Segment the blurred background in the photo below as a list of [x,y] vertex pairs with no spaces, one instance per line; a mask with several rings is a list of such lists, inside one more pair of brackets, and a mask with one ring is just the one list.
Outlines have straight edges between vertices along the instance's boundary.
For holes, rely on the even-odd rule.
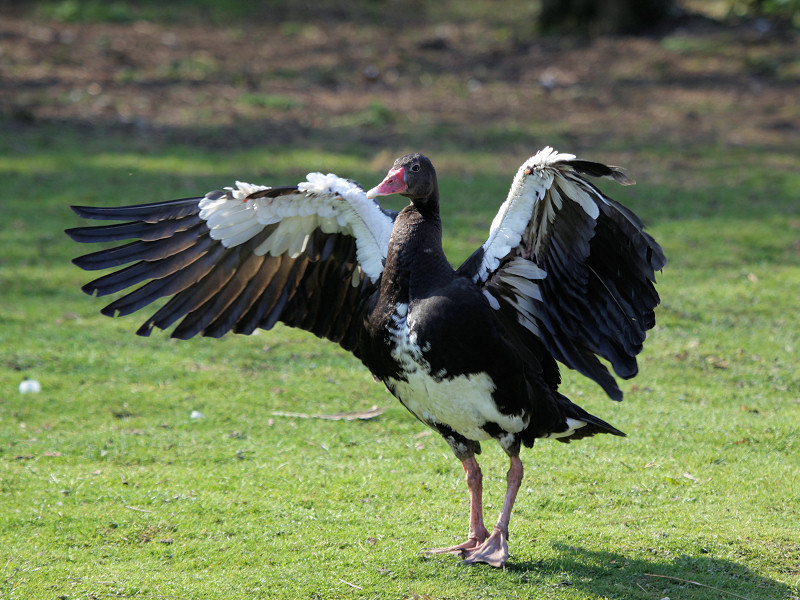
[[[0,0],[0,502],[0,598],[342,598],[346,597],[427,598],[718,599],[722,593],[752,600],[800,597],[800,489],[797,466],[800,415],[800,35],[800,0],[356,0],[351,2],[208,0]],[[441,188],[445,252],[456,266],[482,242],[519,164],[544,146],[626,168],[637,186],[599,185],[642,217],[669,259],[657,286],[662,298],[635,380],[622,383],[627,401],[613,406],[589,380],[564,370],[564,390],[582,406],[631,434],[625,442],[598,439],[584,445],[539,444],[515,516],[514,571],[465,570],[420,558],[417,550],[439,544],[463,526],[453,502],[467,502],[457,462],[343,350],[296,330],[173,343],[164,332],[142,339],[132,333],[152,311],[116,320],[99,315],[105,299],[84,297],[79,287],[91,278],[69,260],[94,248],[77,246],[62,231],[82,224],[68,205],[125,205],[198,195],[242,180],[271,185],[295,184],[311,170],[330,171],[375,186],[398,155],[421,150],[435,161]],[[309,415],[368,410],[387,407],[381,417],[357,425],[281,416],[288,411]],[[481,457],[494,491],[507,465],[501,451],[488,449]]]
[[5,0],[0,6],[0,126],[8,133],[51,127],[85,136],[120,134],[153,143],[186,143],[196,147],[322,147],[365,156],[413,148],[427,151],[479,149],[522,159],[543,145],[607,159],[610,153],[643,174],[634,156],[658,145],[672,147],[671,157],[681,169],[692,168],[683,161],[693,147],[778,146],[798,151],[800,59],[797,37],[800,12],[799,0],[598,0],[488,1],[360,0],[344,3],[323,1],[197,1]]

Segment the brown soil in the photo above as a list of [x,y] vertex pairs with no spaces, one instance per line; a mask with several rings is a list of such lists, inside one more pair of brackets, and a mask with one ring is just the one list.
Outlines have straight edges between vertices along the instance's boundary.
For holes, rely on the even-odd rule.
[[798,152],[800,133],[800,44],[796,35],[763,30],[763,23],[729,28],[698,20],[659,37],[601,38],[588,43],[560,39],[507,40],[501,33],[477,22],[427,25],[397,32],[386,26],[334,22],[278,27],[239,24],[228,28],[145,23],[115,24],[45,22],[13,14],[0,18],[0,127],[33,127],[45,123],[105,130],[109,128],[216,146],[223,143],[300,144],[314,142],[400,147],[412,143],[477,145],[499,149],[567,142],[572,152],[621,139],[619,146],[654,144],[782,147]]

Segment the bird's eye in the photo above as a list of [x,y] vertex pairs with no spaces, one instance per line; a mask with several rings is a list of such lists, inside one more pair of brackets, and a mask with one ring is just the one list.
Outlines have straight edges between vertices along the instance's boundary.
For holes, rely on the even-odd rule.
[[420,165],[418,164],[414,164],[411,168],[412,171],[416,172],[420,170]]

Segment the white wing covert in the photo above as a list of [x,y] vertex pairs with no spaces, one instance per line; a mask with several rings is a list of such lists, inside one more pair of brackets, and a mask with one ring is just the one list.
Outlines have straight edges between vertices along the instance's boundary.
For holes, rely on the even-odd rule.
[[515,177],[509,193],[492,224],[487,241],[460,267],[459,272],[472,278],[480,286],[490,305],[510,323],[528,347],[543,346],[559,361],[596,381],[614,400],[622,399],[622,392],[598,356],[609,361],[618,376],[632,378],[637,371],[636,355],[641,351],[647,330],[654,326],[654,309],[660,301],[654,286],[656,272],[666,264],[663,252],[634,213],[605,195],[583,176],[607,177],[625,185],[634,183],[617,168],[583,160],[546,148],[522,164]]
[[162,297],[172,296],[136,333],[147,336],[154,326],[163,329],[182,319],[171,335],[185,340],[198,334],[219,337],[228,331],[250,333],[257,328],[270,329],[277,321],[305,329],[356,351],[355,327],[362,302],[381,276],[395,214],[368,200],[360,185],[332,174],[310,173],[306,181],[292,187],[271,188],[243,183],[196,198],[123,207],[72,207],[79,217],[128,221],[121,224],[70,229],[67,233],[79,242],[105,242],[134,239],[131,243],[75,258],[76,265],[91,271],[135,263],[84,285],[84,292],[105,296],[148,281],[101,310],[109,316],[130,314]]

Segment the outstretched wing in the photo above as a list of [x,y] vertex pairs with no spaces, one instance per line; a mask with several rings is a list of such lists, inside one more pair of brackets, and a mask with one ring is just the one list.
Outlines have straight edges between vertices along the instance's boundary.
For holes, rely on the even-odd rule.
[[104,269],[134,263],[90,282],[82,288],[87,294],[107,295],[147,282],[101,309],[104,315],[128,315],[163,297],[172,297],[139,328],[138,335],[148,335],[153,327],[165,329],[182,319],[171,335],[184,340],[199,334],[218,338],[227,332],[250,333],[257,328],[270,329],[277,321],[304,329],[356,351],[359,308],[380,278],[396,213],[386,211],[367,197],[359,185],[331,174],[310,173],[306,181],[293,187],[272,188],[237,182],[235,187],[208,193],[203,197],[115,208],[72,207],[79,217],[127,221],[121,224],[74,228],[65,232],[78,242],[113,242],[132,239],[136,241],[75,258],[74,263],[87,270]]
[[618,169],[584,160],[546,148],[521,165],[509,193],[492,224],[488,240],[460,267],[459,272],[472,278],[482,289],[490,304],[519,330],[517,334],[535,344],[542,343],[557,360],[596,381],[613,399],[621,400],[622,394],[615,380],[598,358],[609,360],[617,376],[632,378],[638,371],[636,356],[640,352],[648,330],[655,325],[654,310],[660,301],[655,286],[655,273],[665,265],[665,257],[659,245],[644,229],[642,221],[632,212],[597,189],[584,176],[607,177],[625,185],[634,183]]

